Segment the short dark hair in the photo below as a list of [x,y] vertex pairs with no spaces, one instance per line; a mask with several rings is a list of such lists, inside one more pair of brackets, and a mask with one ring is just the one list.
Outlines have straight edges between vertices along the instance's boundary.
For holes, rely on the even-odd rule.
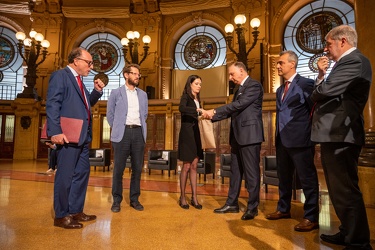
[[84,50],[86,50],[80,47],[77,47],[73,49],[72,50],[69,54],[68,57],[68,63],[70,64],[74,62],[74,59],[80,57],[82,55],[82,51]]
[[[191,86],[192,83],[197,79],[198,79],[202,80],[200,76],[196,75],[190,75],[187,80],[183,91],[183,94],[188,94],[193,100],[194,98],[194,97],[192,93]],[[200,102],[200,93],[198,93],[197,96],[198,101]]]
[[131,72],[131,68],[137,68],[140,72],[140,66],[137,64],[126,64],[122,71],[123,75],[126,73],[130,73]]
[[297,54],[293,51],[289,50],[285,51],[280,52],[279,56],[280,55],[281,56],[285,54],[288,54],[288,62],[294,61],[295,63],[295,68],[297,68],[298,64],[298,58]]

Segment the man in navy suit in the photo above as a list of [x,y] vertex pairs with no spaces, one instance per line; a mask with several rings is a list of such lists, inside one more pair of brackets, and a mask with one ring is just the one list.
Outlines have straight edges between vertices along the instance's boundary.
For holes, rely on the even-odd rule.
[[131,164],[130,201],[130,206],[139,211],[145,210],[139,201],[140,192],[140,181],[142,169],[144,161],[144,149],[147,137],[147,126],[146,121],[148,113],[148,100],[146,92],[138,88],[139,82],[141,77],[139,64],[127,64],[123,70],[123,75],[125,79],[125,85],[113,90],[109,98],[107,106],[107,119],[109,124],[112,129],[111,134],[111,139],[114,150],[114,165],[112,183],[112,189],[113,203],[111,209],[112,212],[120,212],[121,208],[120,205],[123,199],[123,189],[122,180],[127,158],[131,155]]
[[230,185],[228,193],[228,197],[224,206],[213,211],[216,213],[239,213],[239,208],[238,199],[240,192],[243,176],[245,180],[245,185],[249,194],[249,197],[245,212],[241,218],[243,220],[252,220],[258,213],[260,182],[260,154],[261,144],[264,140],[264,135],[262,117],[263,87],[259,82],[249,77],[247,71],[246,66],[241,62],[236,62],[228,67],[229,79],[240,87],[235,94],[232,102],[228,104],[209,111],[212,116],[212,121],[219,121],[231,117],[230,139],[231,151],[231,172]]
[[293,228],[297,231],[306,232],[319,227],[319,187],[317,173],[314,163],[314,145],[311,140],[311,123],[310,114],[313,105],[310,96],[314,87],[314,81],[303,77],[297,74],[296,70],[298,63],[298,58],[295,52],[291,51],[282,51],[277,64],[278,75],[283,77],[285,81],[276,91],[276,153],[277,169],[279,181],[279,199],[276,212],[267,215],[266,218],[270,220],[275,220],[291,217],[290,211],[291,207],[293,177],[295,171],[299,178],[305,197],[304,210],[304,219]]
[[[321,144],[321,158],[329,195],[336,213],[341,223],[338,234],[330,235],[323,234],[319,237],[325,242],[341,245],[347,245],[347,249],[371,249],[369,227],[363,198],[358,183],[358,161],[362,146],[365,142],[363,111],[367,102],[372,78],[372,71],[370,62],[357,48],[357,33],[353,28],[347,25],[342,25],[332,29],[325,37],[326,43],[324,50],[327,54],[319,59],[318,63],[319,73],[316,82],[316,87],[312,94],[311,98],[316,104],[312,124],[312,140]],[[337,62],[326,79],[325,75],[329,65],[329,59]]]
[[[100,79],[94,81],[94,89],[91,94],[87,90],[80,77],[88,75],[93,66],[91,54],[82,48],[75,48],[69,53],[68,60],[69,65],[65,68],[52,73],[49,82],[46,105],[47,121],[47,133],[51,138],[52,143],[57,145],[57,164],[59,168],[55,175],[54,190],[54,207],[55,213],[54,226],[72,229],[82,228],[81,222],[95,220],[96,215],[86,215],[83,211],[87,188],[90,171],[89,156],[89,151],[88,147],[92,138],[92,121],[90,109],[98,100],[101,97],[104,84]],[[60,123],[60,117],[76,118],[84,121],[78,143],[71,143],[63,133]]]

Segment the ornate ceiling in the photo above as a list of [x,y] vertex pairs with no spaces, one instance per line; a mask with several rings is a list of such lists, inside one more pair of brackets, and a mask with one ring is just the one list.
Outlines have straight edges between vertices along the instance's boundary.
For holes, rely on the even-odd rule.
[[97,17],[106,18],[126,18],[130,16],[130,14],[141,14],[145,12],[152,13],[159,12],[163,15],[179,14],[180,13],[196,11],[213,8],[229,7],[231,0],[120,0],[93,0],[89,1],[85,0],[7,0],[1,0],[0,5],[0,13],[23,14],[28,15],[32,12],[41,13],[47,12],[51,14],[55,14],[62,13],[65,17],[74,18],[92,18]]

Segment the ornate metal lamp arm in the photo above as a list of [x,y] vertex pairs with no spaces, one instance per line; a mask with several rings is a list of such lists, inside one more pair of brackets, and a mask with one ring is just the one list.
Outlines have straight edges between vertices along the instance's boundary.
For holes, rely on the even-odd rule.
[[256,30],[256,28],[254,28],[255,30],[252,32],[253,36],[254,39],[252,44],[248,51],[247,51],[246,55],[248,55],[250,51],[254,48],[257,43],[259,33],[260,32]]
[[123,50],[124,58],[126,62],[126,63],[130,64],[130,62],[127,58],[127,56],[128,46],[126,46],[124,45],[122,49]]
[[149,47],[146,43],[143,48],[144,48],[144,52],[143,57],[139,63],[140,66],[144,60],[145,60],[148,55],[148,53]]
[[135,40],[133,48],[133,51],[131,48],[132,54],[132,63],[138,64],[138,48],[139,44],[137,39],[133,39]]
[[128,45],[129,49],[129,53],[132,63],[134,63],[133,58],[133,50],[134,44],[133,39],[129,39],[129,43]]
[[228,34],[225,39],[226,39],[227,44],[230,50],[235,54],[238,59],[239,56],[237,52],[236,52],[232,46],[232,43],[233,37],[230,33],[230,35]]

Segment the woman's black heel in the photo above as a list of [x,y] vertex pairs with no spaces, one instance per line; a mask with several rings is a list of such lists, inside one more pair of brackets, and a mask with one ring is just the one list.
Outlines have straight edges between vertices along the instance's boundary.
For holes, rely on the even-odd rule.
[[198,203],[197,204],[195,203],[193,198],[191,198],[191,205],[195,208],[201,210],[202,209],[202,205]]
[[187,204],[182,204],[181,199],[181,198],[180,196],[178,203],[181,208],[185,209],[189,209],[189,205]]

